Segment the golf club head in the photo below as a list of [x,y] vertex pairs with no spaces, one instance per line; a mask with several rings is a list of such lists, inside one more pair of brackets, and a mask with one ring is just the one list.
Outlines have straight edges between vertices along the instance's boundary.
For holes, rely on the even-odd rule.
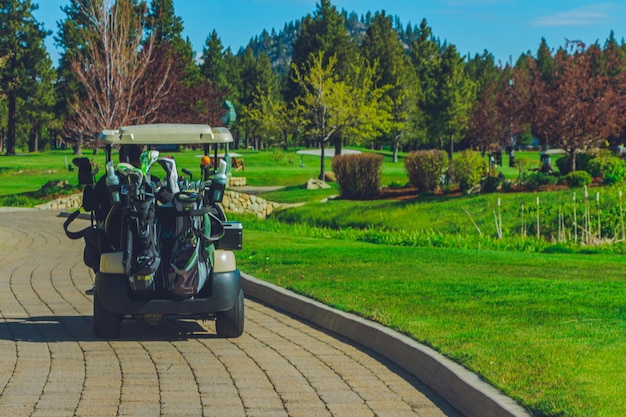
[[178,177],[176,163],[173,158],[159,158],[158,163],[162,166],[166,173],[167,177],[167,182],[170,189],[173,194],[177,194],[180,190],[178,182]]
[[149,176],[150,169],[153,164],[159,159],[159,150],[149,150],[142,152],[140,157],[141,169],[143,173],[147,176]]
[[129,172],[136,168],[132,164],[126,163],[119,163],[117,167],[117,172],[121,175],[127,177]]

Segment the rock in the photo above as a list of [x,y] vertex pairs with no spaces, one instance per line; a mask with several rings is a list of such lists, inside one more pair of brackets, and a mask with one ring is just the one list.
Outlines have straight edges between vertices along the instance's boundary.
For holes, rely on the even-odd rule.
[[55,188],[60,188],[62,189],[68,187],[68,181],[66,180],[50,180],[40,188],[43,190]]
[[307,185],[307,190],[323,189],[327,189],[331,187],[323,181],[322,181],[318,179],[313,179],[313,178],[308,180]]

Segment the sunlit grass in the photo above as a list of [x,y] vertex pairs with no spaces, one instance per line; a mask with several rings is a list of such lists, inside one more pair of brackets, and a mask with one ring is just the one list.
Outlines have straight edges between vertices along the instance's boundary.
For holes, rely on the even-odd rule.
[[623,272],[626,265],[626,258],[619,256],[591,256],[505,252],[459,249],[391,247],[330,238],[303,237],[295,227],[291,232],[256,231],[255,222],[249,222],[243,251],[237,255],[239,267],[249,273],[341,309],[353,312],[396,329],[438,350],[481,375],[492,384],[528,407],[537,415],[558,416],[626,416],[626,383],[623,377],[626,371],[626,279]]

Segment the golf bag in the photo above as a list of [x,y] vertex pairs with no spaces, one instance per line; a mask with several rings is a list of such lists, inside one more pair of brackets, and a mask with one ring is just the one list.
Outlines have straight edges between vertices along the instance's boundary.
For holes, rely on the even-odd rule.
[[176,213],[174,239],[166,275],[166,288],[177,297],[186,298],[195,296],[203,286],[207,278],[213,244],[207,245],[204,238],[207,216],[205,210],[199,209],[200,200],[196,192],[183,191],[176,194],[174,198],[174,206]]

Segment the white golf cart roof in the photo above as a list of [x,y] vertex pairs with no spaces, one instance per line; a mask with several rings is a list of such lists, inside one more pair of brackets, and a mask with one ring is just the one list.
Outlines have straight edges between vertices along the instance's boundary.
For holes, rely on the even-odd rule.
[[157,145],[178,144],[213,144],[230,143],[234,141],[231,133],[227,128],[221,127],[215,127],[213,128],[208,125],[198,124],[165,124],[152,124],[127,126],[114,130],[103,130],[99,136],[99,141],[105,144],[114,145],[147,144]]

